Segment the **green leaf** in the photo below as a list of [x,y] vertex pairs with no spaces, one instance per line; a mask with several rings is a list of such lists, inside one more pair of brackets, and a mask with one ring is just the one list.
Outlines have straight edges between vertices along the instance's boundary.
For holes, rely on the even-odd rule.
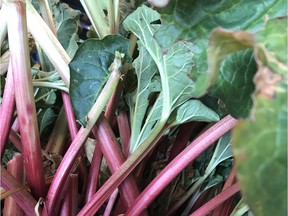
[[180,105],[176,112],[175,120],[172,113],[171,120],[171,126],[174,126],[182,124],[186,122],[193,121],[198,121],[209,122],[216,121],[220,120],[218,114],[209,108],[200,101],[192,99],[187,101],[184,104]]
[[130,108],[131,124],[131,135],[130,142],[135,143],[140,133],[143,123],[144,119],[149,103],[149,96],[153,93],[161,91],[160,83],[158,79],[153,78],[157,71],[158,70],[156,65],[147,51],[141,44],[138,44],[139,54],[138,58],[132,63],[134,67],[137,75],[137,81],[138,85],[136,90],[131,93],[126,95],[127,102]]
[[119,35],[109,35],[101,40],[93,39],[86,40],[79,48],[76,53],[69,65],[70,71],[70,85],[69,89],[71,100],[72,105],[77,118],[84,127],[86,124],[86,117],[102,89],[108,78],[110,73],[108,69],[113,62],[115,55],[115,51],[125,54],[125,59],[130,60],[129,50],[130,42],[128,39],[126,39]]
[[[233,1],[224,0],[220,2],[205,0],[206,1],[192,0],[174,0],[168,7],[168,9],[160,10],[163,15],[161,16],[162,24],[160,28],[155,35],[155,37],[162,48],[167,48],[177,41],[182,40],[187,40],[193,42],[193,47],[195,67],[192,68],[191,77],[195,83],[195,94],[200,95],[204,94],[210,85],[211,74],[207,75],[208,64],[207,59],[208,36],[213,29],[219,26],[226,29],[235,30],[247,30],[251,32],[257,31],[265,23],[265,17],[273,18],[287,15],[287,1],[279,0],[257,0],[253,1],[253,5],[250,0],[231,0]],[[216,77],[216,75],[212,75],[212,79]]]
[[211,95],[220,99],[224,102],[228,111],[233,117],[238,118],[244,118],[248,117],[251,109],[253,105],[252,95],[255,89],[253,78],[257,70],[257,66],[251,49],[247,49],[245,50],[241,50],[228,55],[222,63],[220,70],[212,89],[210,90]]
[[269,20],[263,29],[255,34],[256,41],[257,45],[257,49],[256,51],[257,57],[262,63],[264,65],[268,67],[275,72],[287,77],[288,67],[287,63],[288,61],[287,53],[287,49],[288,34],[288,30],[287,17],[283,18]]
[[133,150],[136,149],[152,130],[158,120],[165,123],[173,110],[181,104],[193,96],[194,83],[188,78],[188,74],[191,70],[193,65],[192,58],[191,43],[181,42],[177,42],[167,50],[162,50],[157,41],[155,40],[154,35],[155,30],[160,26],[154,23],[160,18],[160,14],[144,5],[140,7],[126,18],[123,24],[126,30],[132,31],[139,39],[139,43],[146,49],[148,53],[152,58],[156,65],[160,74],[162,90],[152,109],[150,111],[139,135],[136,142],[130,145]]
[[54,3],[50,3],[54,16],[58,38],[58,39],[62,45],[65,50],[68,48],[70,43],[73,43],[79,40],[77,36],[76,38],[78,27],[78,23],[80,18],[80,11],[70,8],[67,4],[58,2],[52,2]]
[[41,111],[38,117],[39,121],[40,129],[40,134],[42,134],[46,128],[47,129],[50,126],[55,122],[57,116],[53,109],[49,108],[45,110]]
[[240,122],[233,132],[233,149],[236,160],[237,172],[244,200],[249,206],[254,214],[263,216],[278,215],[287,215],[287,120],[288,110],[287,106],[288,102],[287,97],[287,80],[277,85],[277,89],[282,88],[272,99],[268,99],[262,95],[256,96],[256,105],[253,119]]

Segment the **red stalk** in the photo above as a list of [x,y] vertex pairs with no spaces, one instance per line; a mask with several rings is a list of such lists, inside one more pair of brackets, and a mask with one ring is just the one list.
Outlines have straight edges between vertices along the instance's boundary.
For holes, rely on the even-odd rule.
[[18,133],[17,133],[12,129],[11,128],[9,136],[9,140],[12,142],[19,152],[22,152],[22,149],[21,138]]
[[60,215],[63,216],[75,216],[77,215],[78,199],[78,174],[71,174],[67,183],[68,183],[67,192],[65,195],[63,204]]
[[241,190],[238,183],[235,183],[230,187],[223,191],[205,204],[198,209],[190,215],[193,216],[206,215],[226,200]]
[[223,135],[230,130],[236,125],[237,121],[229,115],[222,119],[222,120],[215,124],[196,139],[183,151],[171,162],[164,168],[161,172],[145,189],[138,197],[133,204],[132,207],[127,210],[126,215],[140,215],[141,213],[160,193],[183,169],[197,157],[206,149],[210,146]]
[[[32,78],[27,37],[27,31],[26,12],[25,3],[20,1],[7,1],[8,19],[9,46],[11,54],[10,58],[12,67],[14,87],[16,85],[15,92],[16,105],[18,113],[23,151],[23,157],[27,176],[27,180],[32,193],[37,198],[45,196],[46,192],[42,158],[39,134],[33,90]],[[18,31],[18,35],[14,33]]]
[[[25,183],[24,174],[24,170],[23,159],[21,155],[16,155],[18,156],[14,156],[7,164],[7,169],[10,174],[21,183],[23,184]],[[7,215],[22,216],[24,213],[22,209],[20,207],[15,201],[12,197],[8,197],[5,199],[4,206],[2,214],[5,215]]]
[[168,162],[170,162],[183,150],[184,150],[187,145],[192,132],[200,128],[199,127],[199,126],[202,127],[203,123],[195,122],[189,122],[180,126],[180,128],[177,134],[177,136],[174,144],[171,149],[169,157]]
[[2,100],[2,104],[0,108],[0,123],[1,121],[0,128],[1,133],[0,140],[0,155],[2,159],[3,155],[7,141],[9,136],[10,130],[12,123],[15,106],[15,96],[13,82],[12,68],[11,63],[10,63],[6,79],[6,82],[3,96]]
[[103,216],[110,216],[115,202],[118,195],[118,191],[119,192],[117,188],[111,195],[110,197],[104,213]]
[[[72,142],[63,159],[54,177],[46,197],[46,207],[48,215],[54,215],[58,210],[59,204],[57,200],[61,195],[68,177],[73,167],[73,163],[77,156],[81,147],[85,142],[91,130],[101,113],[100,110],[102,111],[104,107],[107,103],[109,98],[114,90],[120,78],[120,72],[118,68],[114,68],[107,82],[87,116],[88,119],[86,127],[87,128],[81,127],[75,138]],[[119,65],[119,59],[115,57],[114,65]]]
[[16,132],[19,133],[20,132],[20,128],[19,121],[18,117],[16,117],[12,125],[12,129]]
[[[99,118],[94,127],[92,131],[101,149],[110,169],[112,173],[115,173],[123,163],[124,163],[125,159],[121,151],[116,138],[106,118],[102,114]],[[121,198],[126,208],[130,207],[139,194],[138,188],[137,187],[136,182],[132,175],[129,175],[119,187],[120,194],[121,194],[120,198]]]
[[[232,196],[230,199],[226,201],[221,205],[216,208],[213,212],[212,216],[221,216],[230,215],[231,206],[233,201]],[[226,190],[227,189],[235,182],[236,178],[236,168],[235,164],[234,164],[226,181],[222,189],[222,191]]]
[[117,116],[118,125],[121,141],[122,147],[122,151],[126,159],[129,155],[130,144],[129,146],[130,139],[130,131],[129,120],[127,114],[127,112],[123,111]]
[[[135,154],[130,155],[126,161],[122,164],[118,171],[113,174],[105,183],[93,196],[91,200],[86,204],[78,214],[80,216],[92,215],[93,214],[99,209],[106,200],[122,182],[143,159],[155,146],[157,142],[161,137],[166,130],[166,128],[164,128],[155,138],[153,135],[153,142],[150,146],[146,147],[142,144],[134,153]],[[148,136],[147,141],[149,138]]]
[[88,177],[86,192],[85,197],[85,203],[87,203],[92,197],[96,192],[98,183],[98,179],[101,167],[101,165],[103,154],[102,152],[99,144],[96,144],[95,147],[91,164]]
[[[24,189],[22,189],[16,193],[10,196],[14,197],[13,198],[22,209],[27,215],[35,215],[34,207],[35,207],[37,203],[36,201],[28,191]],[[6,169],[1,166],[1,187],[3,187],[6,191],[15,189],[16,188],[25,188],[25,186],[23,185],[9,173]]]

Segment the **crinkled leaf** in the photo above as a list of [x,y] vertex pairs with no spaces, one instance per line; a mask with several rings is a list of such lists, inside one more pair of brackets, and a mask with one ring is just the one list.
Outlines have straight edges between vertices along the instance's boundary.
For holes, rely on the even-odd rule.
[[254,118],[250,120],[242,121],[238,124],[233,134],[234,141],[233,145],[233,149],[236,160],[238,178],[239,178],[241,189],[245,201],[249,206],[254,214],[263,216],[278,215],[287,215],[287,119],[288,112],[287,103],[287,85],[279,83],[277,87],[282,89],[273,99],[269,99],[259,94],[256,99],[256,106],[254,112]]
[[[152,24],[158,20],[159,20],[160,16],[157,12],[143,5],[127,17],[123,23],[126,30],[132,31],[139,39],[139,42],[148,52],[157,66],[159,72],[161,77],[161,81],[162,91],[149,114],[143,127],[140,135],[135,143],[130,145],[135,150],[141,142],[141,141],[145,139],[148,133],[152,130],[152,126],[154,126],[156,121],[163,117],[164,118],[170,114],[170,112],[182,103],[192,97],[194,83],[188,78],[187,74],[191,71],[192,65],[192,50],[191,52],[192,43],[178,42],[174,44],[167,50],[163,51],[154,37],[154,31],[160,26]],[[162,109],[164,109],[164,113],[162,113]],[[168,119],[162,119],[166,121]]]
[[[161,19],[163,23],[155,36],[161,47],[165,48],[170,46],[177,41],[182,40],[187,40],[193,42],[194,60],[196,64],[192,71],[191,76],[195,83],[195,94],[201,95],[205,93],[210,84],[211,74],[206,74],[208,66],[207,59],[208,36],[212,29],[219,26],[226,29],[235,30],[247,30],[251,32],[257,31],[264,24],[266,16],[272,18],[287,15],[287,1],[279,0],[259,0],[253,1],[253,5],[250,0],[239,1],[241,0],[234,0],[230,1],[226,0],[220,2],[205,0],[206,1],[190,0],[173,0],[167,10],[161,10],[162,15]],[[212,78],[216,76],[213,74]]]
[[288,67],[287,65],[288,59],[287,55],[288,29],[287,17],[283,18],[270,20],[266,23],[265,28],[255,34],[256,41],[257,45],[257,57],[262,63],[264,65],[270,68],[275,72],[288,77],[287,73],[288,71]]
[[228,111],[233,117],[238,118],[244,118],[248,117],[251,109],[253,105],[252,95],[255,89],[253,78],[257,70],[257,66],[254,58],[252,49],[247,49],[245,50],[241,50],[228,55],[222,63],[220,70],[215,82],[211,91],[212,96],[219,98],[223,101]]
[[171,126],[174,126],[179,125],[186,122],[193,121],[201,121],[205,122],[218,121],[219,117],[217,113],[209,108],[200,101],[198,100],[192,100],[194,99],[186,101],[183,105],[182,103],[176,111],[176,115],[173,119],[173,113],[170,121],[172,121]]
[[114,59],[115,55],[115,51],[125,54],[125,58],[130,60],[129,49],[130,41],[119,35],[109,35],[101,40],[93,39],[86,40],[79,48],[76,53],[69,65],[70,71],[70,85],[69,89],[72,105],[77,118],[82,125],[86,126],[86,120],[85,118],[93,105],[106,81],[110,73],[108,69],[112,63]]

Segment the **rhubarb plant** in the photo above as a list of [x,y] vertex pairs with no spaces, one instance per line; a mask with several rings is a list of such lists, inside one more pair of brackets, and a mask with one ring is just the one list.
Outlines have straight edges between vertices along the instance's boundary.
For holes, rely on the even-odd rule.
[[109,0],[93,1],[86,0],[61,2],[57,0],[21,1],[4,0],[0,2],[0,39],[1,105],[0,110],[1,184],[4,201],[4,215],[15,215],[23,212],[30,215],[200,215],[283,215],[287,214],[287,66],[287,2],[282,0],[230,1],[215,2],[194,0],[132,1]]

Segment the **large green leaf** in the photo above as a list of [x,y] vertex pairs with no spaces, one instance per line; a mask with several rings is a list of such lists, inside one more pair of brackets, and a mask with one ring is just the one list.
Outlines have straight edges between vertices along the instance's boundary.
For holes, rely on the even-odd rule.
[[[191,76],[195,83],[195,93],[200,95],[205,93],[211,82],[211,74],[206,74],[208,66],[207,59],[208,36],[212,29],[219,26],[226,29],[235,30],[247,30],[251,32],[257,31],[265,23],[265,17],[273,18],[287,15],[287,1],[279,0],[256,0],[252,2],[248,0],[234,0],[230,1],[226,0],[218,1],[212,1],[206,0],[202,1],[196,0],[173,0],[167,9],[161,11],[162,15],[161,19],[163,23],[155,35],[155,36],[162,48],[170,47],[175,42],[181,40],[187,40],[193,42],[194,47],[193,48],[195,66],[192,71]],[[216,76],[213,74],[212,78]]]
[[254,79],[256,87],[255,98],[255,106],[252,113],[251,119],[240,122],[233,133],[234,142],[233,147],[236,160],[237,171],[244,199],[255,215],[287,215],[287,130],[288,100],[287,93],[288,87],[287,72],[287,57],[280,56],[283,54],[287,56],[287,32],[280,27],[287,23],[287,18],[268,21],[263,29],[255,34],[256,39],[254,43],[256,57],[258,65],[258,71]]
[[126,30],[132,31],[139,39],[139,43],[147,50],[147,59],[150,55],[155,63],[160,74],[162,91],[161,92],[153,107],[147,117],[140,133],[137,139],[136,143],[131,143],[132,150],[135,150],[151,131],[157,120],[161,119],[166,122],[170,114],[176,107],[193,96],[194,82],[189,79],[187,74],[191,71],[193,63],[192,58],[191,43],[181,42],[174,43],[168,50],[162,50],[158,43],[154,37],[155,30],[159,28],[159,25],[153,23],[159,20],[160,16],[157,12],[143,5],[127,17],[123,23]]
[[257,66],[254,58],[252,49],[246,49],[228,55],[222,63],[219,73],[213,87],[211,91],[212,96],[219,98],[224,102],[228,111],[233,117],[238,118],[244,118],[248,117],[251,109],[253,105],[252,95],[255,89],[253,81],[253,78],[257,70]]
[[267,216],[274,215],[287,215],[287,117],[288,113],[287,104],[287,92],[278,93],[274,99],[270,100],[261,95],[257,97],[254,120],[248,120],[240,122],[233,133],[234,139],[233,150],[236,158],[237,172],[245,202],[248,204],[255,215]]
[[279,19],[273,19],[268,21],[263,29],[255,34],[255,39],[257,44],[257,48],[256,53],[259,60],[261,60],[262,64],[271,68],[274,72],[278,73],[287,77],[288,66],[287,65],[288,60],[287,53],[287,48],[288,36],[287,38],[288,30],[288,21],[287,16]]
[[129,49],[130,41],[126,39],[119,35],[109,35],[101,40],[93,39],[86,40],[79,48],[76,53],[69,65],[70,71],[70,85],[69,89],[72,105],[75,112],[77,118],[82,125],[86,126],[86,117],[88,113],[93,105],[104,85],[109,76],[110,71],[109,70],[110,65],[112,64],[115,56],[115,51],[125,54],[125,58],[130,60]]

